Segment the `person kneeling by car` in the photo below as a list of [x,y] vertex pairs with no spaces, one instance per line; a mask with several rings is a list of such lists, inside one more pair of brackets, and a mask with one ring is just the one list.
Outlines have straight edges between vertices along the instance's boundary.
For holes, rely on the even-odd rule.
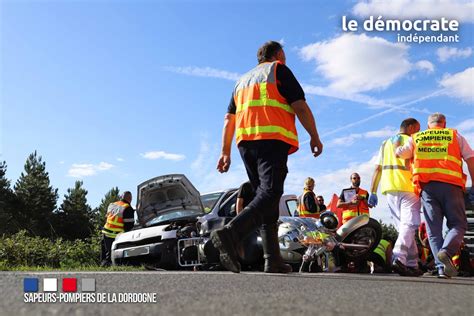
[[132,199],[132,195],[130,191],[125,191],[121,200],[109,204],[106,215],[106,222],[102,230],[103,236],[101,246],[101,266],[111,266],[111,248],[116,236],[120,233],[130,231],[134,225],[134,209],[130,206]]

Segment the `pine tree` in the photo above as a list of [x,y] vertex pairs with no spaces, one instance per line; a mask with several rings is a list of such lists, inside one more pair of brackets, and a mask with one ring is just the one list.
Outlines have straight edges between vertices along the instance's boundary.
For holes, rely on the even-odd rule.
[[64,196],[64,199],[57,213],[55,213],[53,222],[56,234],[60,237],[71,240],[78,239],[83,239],[91,236],[94,228],[93,226],[92,209],[87,203],[87,193],[89,192],[82,187],[83,183],[82,181],[75,181],[75,188],[69,188]]
[[21,204],[21,211],[24,216],[24,220],[22,224],[32,235],[52,237],[54,233],[51,221],[58,197],[57,189],[53,189],[50,185],[49,175],[46,171],[46,163],[42,161],[42,157],[37,155],[36,151],[30,154],[26,161],[24,168],[25,170],[17,181],[14,187],[15,192]]
[[105,218],[107,211],[108,206],[109,204],[117,201],[120,200],[120,192],[118,188],[119,187],[114,187],[107,192],[102,200],[98,208],[95,209],[96,217],[95,224],[96,228],[100,230],[104,225],[105,223]]
[[18,232],[21,228],[19,224],[21,221],[21,214],[17,211],[18,205],[16,197],[10,186],[10,180],[6,179],[6,174],[7,166],[5,161],[0,162],[0,235],[5,234],[12,234]]

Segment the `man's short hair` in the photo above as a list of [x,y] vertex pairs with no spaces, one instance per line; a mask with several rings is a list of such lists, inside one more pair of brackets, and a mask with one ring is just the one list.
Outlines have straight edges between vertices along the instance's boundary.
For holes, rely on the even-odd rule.
[[441,113],[437,112],[432,114],[428,117],[428,124],[438,124],[445,123],[446,121],[446,116]]
[[283,48],[281,44],[279,42],[273,41],[268,41],[259,48],[257,54],[258,64],[269,61],[274,57],[275,57],[278,52]]
[[400,126],[401,129],[406,129],[410,126],[417,124],[419,124],[419,123],[416,119],[412,118],[408,118],[404,120],[403,120]]
[[129,200],[133,199],[132,198],[132,195],[130,191],[125,191],[122,195],[122,199]]

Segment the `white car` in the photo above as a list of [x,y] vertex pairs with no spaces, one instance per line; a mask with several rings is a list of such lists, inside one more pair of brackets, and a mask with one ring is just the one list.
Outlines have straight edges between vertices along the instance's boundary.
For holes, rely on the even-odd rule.
[[138,186],[137,203],[137,214],[140,225],[131,231],[122,233],[117,236],[112,246],[112,264],[151,264],[157,267],[168,269],[178,268],[177,259],[177,240],[196,236],[196,222],[199,216],[204,216],[204,211],[199,192],[183,174],[171,174],[154,178],[142,183]]

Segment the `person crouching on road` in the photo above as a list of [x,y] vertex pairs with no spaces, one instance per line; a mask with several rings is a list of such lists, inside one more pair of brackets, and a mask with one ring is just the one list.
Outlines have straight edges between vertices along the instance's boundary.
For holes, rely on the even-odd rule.
[[342,224],[346,223],[351,219],[363,214],[370,216],[369,212],[368,197],[368,192],[360,187],[361,179],[358,173],[353,173],[350,178],[352,184],[350,188],[343,189],[340,195],[337,203],[337,207],[343,209],[342,216]]
[[315,182],[313,178],[309,177],[305,180],[303,193],[299,197],[298,209],[299,217],[311,217],[319,219],[320,215],[320,211],[319,206],[316,202],[316,197],[313,191],[314,190]]
[[111,265],[111,248],[116,236],[120,233],[130,231],[134,225],[134,209],[130,206],[132,199],[132,195],[130,191],[125,191],[121,200],[109,204],[106,215],[106,222],[102,230],[103,236],[101,246],[101,266],[107,266]]
[[414,118],[408,118],[403,121],[400,126],[399,133],[383,142],[380,148],[376,166],[372,177],[371,194],[369,198],[369,205],[374,207],[378,204],[378,199],[376,194],[380,181],[382,194],[386,195],[389,208],[396,227],[398,231],[398,237],[394,246],[393,253],[393,270],[403,276],[420,276],[424,273],[418,268],[418,249],[415,238],[415,233],[420,223],[420,213],[421,205],[418,195],[414,193],[414,186],[412,182],[412,160],[397,158],[394,151],[394,144],[397,143],[403,144],[407,143],[411,135],[420,131],[420,123]]
[[[434,113],[428,117],[428,129],[414,134],[404,146],[396,147],[396,155],[404,159],[414,158],[413,175],[413,182],[415,186],[415,192],[420,195],[429,238],[430,247],[433,253],[438,273],[438,277],[445,278],[457,275],[457,271],[451,259],[458,251],[463,240],[464,234],[467,228],[467,221],[464,196],[466,177],[463,173],[462,158],[467,164],[471,179],[474,179],[474,153],[465,138],[460,135],[456,129],[446,128],[446,117],[440,113]],[[444,239],[442,230],[444,216],[447,220],[448,233]],[[474,192],[471,187],[471,201]]]

